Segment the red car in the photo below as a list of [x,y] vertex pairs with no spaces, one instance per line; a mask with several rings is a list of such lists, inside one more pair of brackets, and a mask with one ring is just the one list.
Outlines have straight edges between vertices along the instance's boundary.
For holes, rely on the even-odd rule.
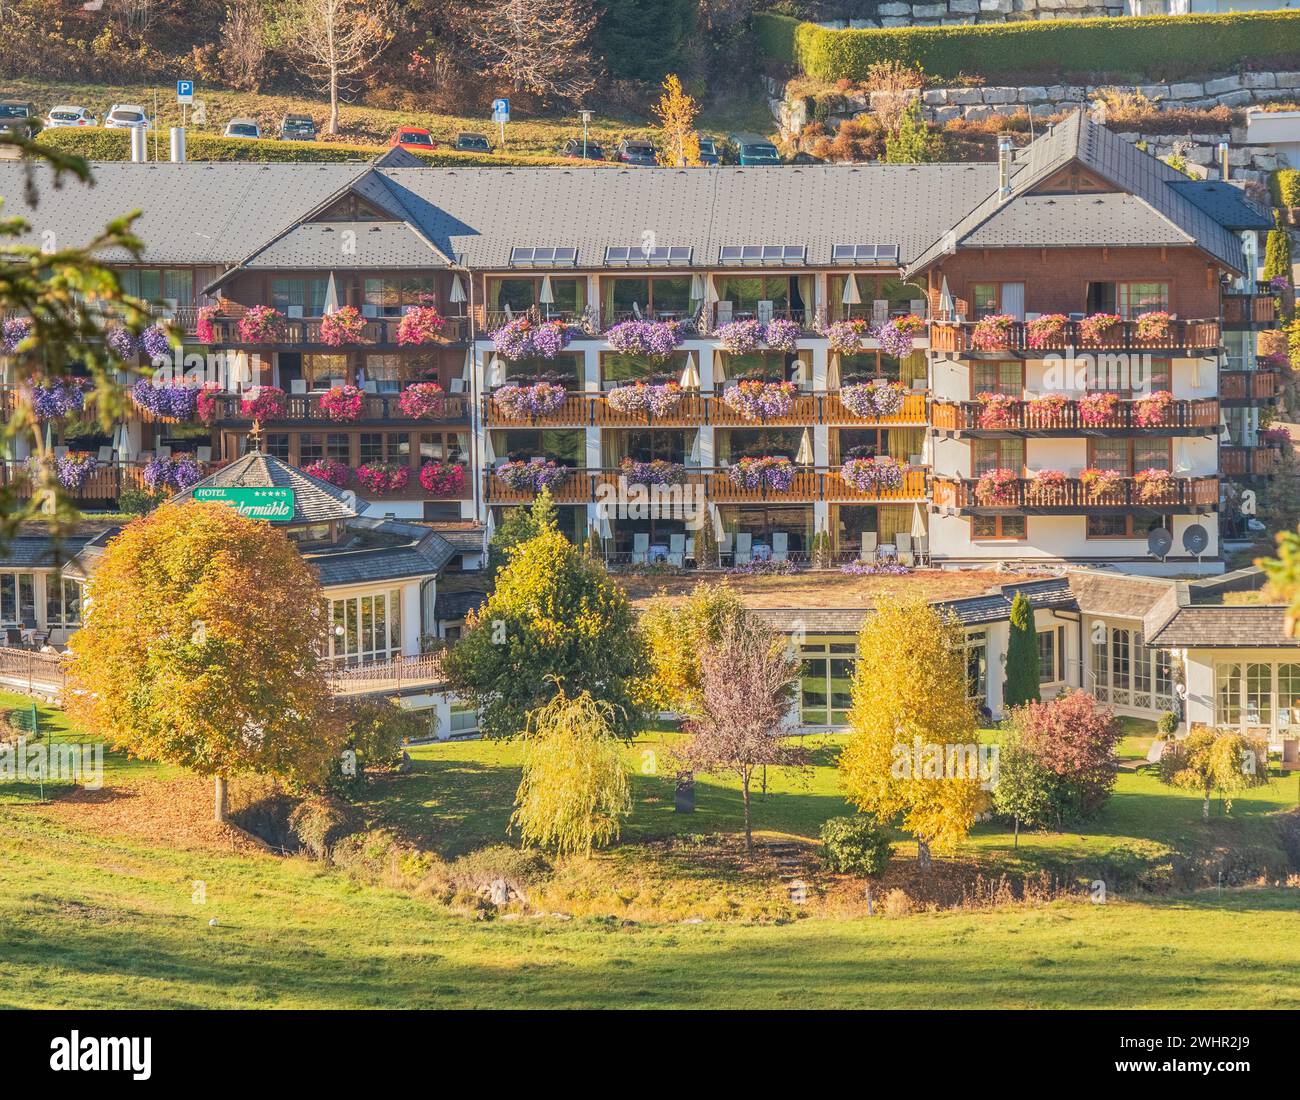
[[390,137],[389,145],[393,147],[399,147],[411,152],[426,152],[436,147],[436,143],[432,138],[428,130],[416,127],[401,127]]

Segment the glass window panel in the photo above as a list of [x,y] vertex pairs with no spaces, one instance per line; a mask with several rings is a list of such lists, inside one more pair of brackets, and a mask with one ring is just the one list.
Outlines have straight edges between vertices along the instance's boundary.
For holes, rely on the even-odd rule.
[[1246,722],[1250,725],[1272,726],[1272,665],[1263,663],[1251,663],[1246,666],[1245,689]]
[[1242,669],[1240,665],[1217,665],[1216,672],[1216,724],[1235,727],[1241,724]]

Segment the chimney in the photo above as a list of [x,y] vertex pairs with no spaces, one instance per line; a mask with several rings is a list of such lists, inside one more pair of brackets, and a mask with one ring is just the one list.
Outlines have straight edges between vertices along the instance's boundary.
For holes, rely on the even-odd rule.
[[1218,142],[1218,151],[1221,170],[1221,176],[1222,180],[1227,181],[1230,175],[1229,156],[1229,143],[1225,141]]
[[170,161],[174,163],[184,163],[186,159],[186,133],[184,127],[170,127]]
[[144,127],[133,127],[129,130],[130,140],[131,161],[135,163],[143,163],[147,161],[147,133]]
[[999,201],[1005,201],[1011,193],[1010,177],[1011,171],[1012,143],[1010,137],[1002,134],[998,142],[998,189]]

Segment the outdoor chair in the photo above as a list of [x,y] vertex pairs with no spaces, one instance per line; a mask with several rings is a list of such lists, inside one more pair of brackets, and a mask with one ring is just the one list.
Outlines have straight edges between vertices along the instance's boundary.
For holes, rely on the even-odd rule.
[[915,560],[913,555],[911,534],[900,531],[895,537],[897,557],[899,563],[909,567],[913,565]]
[[771,556],[773,561],[784,562],[788,560],[788,545],[789,535],[785,532],[774,532],[771,537]]
[[730,301],[719,301],[717,304],[717,325],[719,326],[730,323],[733,318],[733,303]]
[[290,393],[296,395],[305,395],[307,392],[307,383],[305,379],[293,379],[290,383]]
[[16,627],[7,627],[5,630],[5,646],[16,648],[21,648],[23,644],[22,631]]
[[872,561],[876,557],[878,541],[878,536],[877,532],[861,532],[861,552],[860,556],[861,560],[868,562]]
[[632,554],[631,559],[632,564],[646,564],[648,560],[649,542],[649,533],[634,533]]
[[207,463],[211,461],[212,457],[212,449],[210,445],[196,446],[195,455],[196,460],[201,463]]
[[916,547],[918,564],[922,564],[929,565],[928,535],[921,535],[916,537]]
[[686,539],[684,534],[670,534],[668,559],[669,563],[678,567],[684,567],[686,554]]
[[748,565],[752,560],[752,533],[737,533],[735,543],[734,566]]

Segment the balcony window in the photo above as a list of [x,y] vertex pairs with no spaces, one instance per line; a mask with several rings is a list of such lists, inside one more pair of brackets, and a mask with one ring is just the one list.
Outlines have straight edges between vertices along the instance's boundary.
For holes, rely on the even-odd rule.
[[[781,352],[758,351],[742,354],[717,352],[718,380],[757,378],[788,381],[792,380],[799,360],[797,355]],[[809,382],[811,373],[806,364],[802,373],[805,380]]]
[[405,432],[364,432],[358,436],[358,450],[360,464],[382,463],[386,462],[401,466],[410,465],[411,445],[410,434]]
[[1002,314],[1007,314],[1019,320],[1024,319],[1025,305],[1025,284],[1021,282],[990,282],[971,284],[971,307],[975,319]]
[[639,379],[647,380],[653,378],[678,381],[686,365],[687,351],[677,351],[665,360],[654,360],[629,354],[606,352],[599,355],[603,388],[610,388],[609,384]]
[[1162,310],[1168,310],[1169,296],[1169,283],[1154,282],[1089,282],[1087,290],[1085,306],[1087,313],[1116,313],[1126,319],[1131,319],[1144,312]]
[[386,592],[357,596],[331,601],[329,656],[354,664],[389,659],[401,653],[401,591],[394,589]]
[[[608,430],[602,435],[602,466],[613,469],[624,459],[629,457],[639,461],[663,460],[685,464],[688,455],[687,432],[682,429],[664,429],[643,428],[626,431]],[[692,439],[696,433],[690,432]]]
[[721,323],[725,317],[725,304],[730,303],[732,318],[755,317],[771,309],[774,315],[781,315],[791,310],[802,311],[810,308],[813,300],[813,275],[750,275],[728,274],[715,276],[715,287],[719,299],[718,318]]
[[[492,312],[505,312],[508,307],[513,313],[521,313],[536,305],[545,312],[546,308],[540,304],[543,276],[526,277],[488,278],[487,283],[487,309]],[[556,313],[579,313],[586,307],[586,280],[582,278],[552,276],[550,281],[553,300],[549,309]]]
[[605,277],[601,279],[602,313],[607,319],[614,321],[633,317],[638,310],[645,317],[653,315],[662,318],[680,318],[690,314],[693,303],[690,298],[691,277],[687,276],[648,278],[624,277]]
[[[927,305],[925,288],[913,283],[906,283],[894,276],[859,271],[853,274],[861,303],[847,305],[843,300],[848,274],[833,274],[828,278],[829,313],[833,320],[856,318],[877,321],[892,316],[913,312],[924,315]],[[804,295],[805,304],[809,303],[809,295]]]
[[811,505],[796,504],[785,506],[759,505],[721,505],[717,510],[725,532],[731,537],[731,544],[734,549],[737,534],[748,533],[751,537],[751,548],[755,545],[771,547],[771,534],[781,531],[787,535],[787,552],[792,554],[806,552],[812,537],[813,525],[813,510]]
[[401,355],[366,355],[363,383],[374,383],[374,391],[380,394],[396,394],[400,392],[403,380],[407,374],[407,363]]
[[299,465],[304,466],[327,458],[351,464],[351,442],[348,433],[300,433],[299,438]]
[[976,702],[982,706],[987,696],[987,638],[984,630],[966,631],[963,648],[965,657],[967,688],[967,698]]
[[421,432],[418,436],[419,459],[421,463],[446,461],[454,463],[462,461],[467,457],[469,449],[468,437],[465,433],[449,432]]
[[800,722],[810,726],[842,726],[846,724],[852,703],[851,694],[856,661],[856,643],[850,639],[809,639],[800,647]]
[[46,578],[46,628],[67,628],[81,625],[81,586],[77,581],[52,574]]
[[1144,510],[1134,510],[1133,512],[1122,514],[1089,515],[1086,519],[1086,538],[1091,539],[1122,539],[1145,538],[1150,530],[1167,525],[1167,519],[1160,514]]
[[124,293],[154,304],[172,303],[179,308],[192,306],[194,301],[193,274],[189,269],[164,269],[130,268],[119,270],[119,280]]
[[[840,385],[867,379],[884,378],[893,381],[903,380],[911,384],[912,378],[910,372],[908,378],[902,379],[901,363],[898,359],[877,350],[871,350],[852,353],[841,353],[839,359]],[[924,373],[924,361],[922,356],[921,369]]]
[[510,383],[529,382],[541,379],[562,384],[569,389],[577,389],[583,372],[583,353],[566,352],[558,355],[553,359],[536,358],[511,361],[499,360],[504,366],[506,381]]
[[1171,360],[1164,358],[1148,358],[1144,356],[1116,355],[1099,355],[1089,366],[1088,388],[1116,393],[1126,398],[1138,397],[1158,391],[1171,389]]
[[363,294],[362,313],[366,318],[400,317],[410,306],[438,304],[433,277],[368,277],[363,280]]
[[1040,684],[1046,685],[1060,683],[1066,679],[1065,668],[1065,627],[1055,627],[1037,632]]
[[1019,472],[1025,468],[1025,441],[1021,438],[989,439],[977,438],[971,440],[972,477],[978,478],[985,473],[997,469],[1010,469]]
[[925,431],[920,428],[844,428],[831,431],[829,440],[831,465],[837,465],[855,453],[866,457],[889,456],[908,464],[913,458],[921,455]]
[[328,283],[328,279],[314,278],[273,278],[272,283],[272,306],[289,317],[317,317],[323,315]]
[[981,393],[994,393],[1019,399],[1024,395],[1024,371],[1023,364],[1019,362],[985,362],[981,361],[973,364],[971,372],[972,399]]
[[553,459],[562,465],[578,468],[586,466],[586,433],[581,429],[532,429],[522,428],[492,431],[492,448],[499,459],[509,456],[536,458],[546,457]]
[[1115,471],[1130,477],[1138,471],[1152,468],[1168,470],[1172,469],[1171,454],[1171,443],[1169,439],[1139,437],[1135,438],[1090,438],[1088,442],[1089,467]]
[[284,462],[290,461],[290,433],[268,433],[264,436],[263,448],[267,454]]
[[734,462],[742,457],[785,456],[793,460],[799,450],[803,429],[797,428],[765,428],[752,428],[716,429],[717,454],[727,462]]
[[307,381],[309,389],[321,391],[345,384],[347,380],[348,356],[333,354],[303,354],[301,371]]

